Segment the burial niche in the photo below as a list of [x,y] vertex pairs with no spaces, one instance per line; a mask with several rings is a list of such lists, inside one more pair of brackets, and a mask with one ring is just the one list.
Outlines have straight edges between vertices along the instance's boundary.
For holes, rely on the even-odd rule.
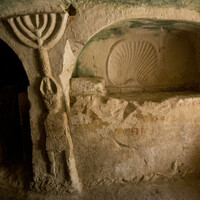
[[141,19],[130,19],[119,21],[103,29],[90,38],[79,55],[74,73],[74,77],[99,77],[105,80],[106,87],[109,93],[129,93],[141,91],[169,92],[182,91],[199,91],[199,71],[200,67],[199,56],[199,46],[200,42],[199,33],[200,29],[199,24],[185,21]]
[[31,155],[31,140],[30,136],[29,115],[29,106],[27,94],[28,79],[24,70],[22,64],[17,56],[10,47],[1,40],[0,41],[0,56],[1,60],[0,87],[0,165],[7,165],[5,166],[22,163],[30,165],[32,156]]

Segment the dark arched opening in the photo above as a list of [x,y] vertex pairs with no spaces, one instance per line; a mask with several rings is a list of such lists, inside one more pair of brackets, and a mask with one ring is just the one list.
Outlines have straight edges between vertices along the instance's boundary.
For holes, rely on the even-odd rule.
[[17,56],[11,48],[7,44],[0,40],[0,99],[0,166],[2,169],[6,167],[6,169],[12,168],[13,173],[20,168],[29,168],[31,165],[31,140],[30,136],[29,113],[29,104],[27,94],[27,87],[29,83],[28,79],[24,70],[22,64]]

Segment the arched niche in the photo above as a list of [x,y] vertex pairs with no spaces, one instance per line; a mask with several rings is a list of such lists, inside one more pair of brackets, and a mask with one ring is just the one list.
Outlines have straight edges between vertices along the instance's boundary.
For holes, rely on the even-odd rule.
[[169,92],[186,90],[193,91],[199,91],[200,78],[199,80],[200,72],[199,48],[200,42],[200,27],[198,23],[176,20],[133,19],[125,19],[117,22],[103,29],[94,35],[86,44],[80,53],[78,57],[73,75],[73,77],[99,77],[105,80],[106,86],[110,93],[127,93],[139,91],[171,91]]
[[[194,154],[182,154],[185,143],[189,143],[188,139],[191,136],[186,135],[186,141],[174,138],[181,138],[185,131],[193,137],[195,135],[198,119],[195,121],[198,105],[193,102],[199,102],[199,24],[186,21],[143,19],[127,19],[115,23],[110,26],[105,27],[88,40],[84,46],[77,59],[73,75],[74,79],[71,80],[71,112],[75,115],[74,119],[74,123],[77,127],[76,132],[77,146],[80,146],[80,159],[88,168],[91,167],[89,172],[94,181],[105,178],[122,179],[125,177],[130,181],[134,181],[131,177],[136,177],[141,174],[152,173],[152,169],[156,171],[169,171],[175,160],[184,159],[186,168],[198,166],[199,161]],[[147,167],[143,156],[144,154],[140,152],[147,152],[151,164]],[[113,93],[116,95],[107,95],[102,92],[103,85],[100,79],[104,79],[108,94]],[[86,147],[84,150],[84,145],[79,145],[82,141],[82,136],[88,133],[88,141],[85,141]],[[194,149],[195,141],[198,147],[198,141],[195,139],[190,141],[189,148]],[[80,173],[87,181],[88,175],[80,166]],[[94,162],[88,162],[89,155]],[[103,149],[110,154],[102,153]],[[160,167],[157,161],[161,158]],[[94,151],[88,151],[88,149],[94,149]],[[190,104],[194,105],[192,110]],[[83,155],[87,155],[85,160]],[[95,155],[99,155],[97,160]],[[162,147],[165,142],[165,148]],[[196,154],[196,148],[193,152]],[[182,108],[179,107],[180,103]]]
[[[29,83],[27,76],[24,70],[21,62],[18,57],[10,47],[2,40],[0,40],[0,71],[1,69],[0,78],[0,141],[0,163],[1,171],[5,167],[17,166],[21,167],[26,166],[30,167],[32,158],[31,154],[32,148],[30,135],[29,112],[29,104],[27,92],[27,87]],[[19,167],[16,167],[15,170]]]

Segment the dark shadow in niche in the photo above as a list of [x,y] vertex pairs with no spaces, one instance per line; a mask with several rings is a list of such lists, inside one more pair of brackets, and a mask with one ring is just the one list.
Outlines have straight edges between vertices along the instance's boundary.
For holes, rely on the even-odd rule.
[[71,16],[75,16],[77,13],[76,8],[71,4],[65,9],[69,14]]
[[[30,131],[29,116],[29,104],[27,92],[27,87],[29,83],[28,79],[24,70],[22,64],[17,56],[9,46],[0,39],[0,53],[1,65],[0,82],[0,167],[1,175],[5,174],[3,173],[9,174],[6,181],[9,185],[13,185],[12,178],[14,175],[21,185],[22,186],[27,186],[31,176],[32,151],[32,147]],[[3,181],[1,177],[0,178]]]

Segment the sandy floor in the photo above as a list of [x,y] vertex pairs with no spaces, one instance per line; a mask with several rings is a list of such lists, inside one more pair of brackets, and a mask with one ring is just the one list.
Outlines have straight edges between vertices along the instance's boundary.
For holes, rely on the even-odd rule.
[[166,183],[156,182],[158,183],[144,183],[132,184],[128,183],[120,184],[114,184],[106,187],[102,186],[92,190],[83,192],[81,195],[73,194],[59,194],[59,192],[56,194],[45,193],[41,194],[37,194],[30,191],[26,191],[26,192],[14,189],[14,188],[0,189],[0,200],[59,200],[63,200],[67,199],[72,200],[128,200],[200,200],[200,180],[189,179],[185,180],[184,179],[180,180],[173,181]]

